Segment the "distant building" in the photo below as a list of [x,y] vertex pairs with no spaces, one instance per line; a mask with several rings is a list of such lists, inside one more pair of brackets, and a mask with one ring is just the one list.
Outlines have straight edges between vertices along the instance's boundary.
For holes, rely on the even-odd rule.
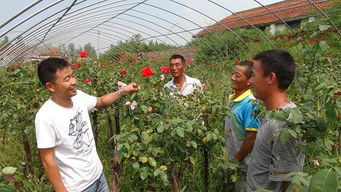
[[311,11],[319,11],[314,7],[314,3],[318,7],[323,10],[331,8],[334,0],[288,0],[264,6],[267,8],[262,7],[262,6],[255,8],[238,12],[225,18],[214,24],[197,33],[194,37],[199,37],[212,32],[216,31],[220,31],[227,30],[227,28],[233,29],[238,27],[249,28],[253,28],[249,23],[255,26],[264,31],[269,31],[272,35],[279,31],[283,31],[287,26],[282,22],[284,21],[292,28],[298,28],[302,26],[306,23],[315,21],[315,18],[310,15]]
[[29,60],[34,61],[41,61],[48,58],[53,57],[57,57],[61,58],[62,57],[58,48],[51,47],[45,48],[47,47],[43,48],[45,47],[40,47],[36,49],[42,49],[37,51],[42,53],[38,55],[34,55],[30,57],[29,56]]

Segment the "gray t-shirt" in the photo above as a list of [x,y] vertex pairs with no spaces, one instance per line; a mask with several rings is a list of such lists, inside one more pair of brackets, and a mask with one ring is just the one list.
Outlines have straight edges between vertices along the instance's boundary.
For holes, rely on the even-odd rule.
[[[279,139],[280,130],[286,127],[286,123],[273,119],[271,120],[264,120],[258,130],[254,147],[251,155],[251,159],[247,173],[247,191],[254,191],[258,189],[266,189],[276,191],[280,191],[282,181],[290,181],[290,178],[286,178],[286,174],[295,171],[302,171],[304,163],[304,155],[297,151],[300,141],[290,136],[286,143],[281,143]],[[294,103],[290,103],[281,108],[285,109],[297,107]]]

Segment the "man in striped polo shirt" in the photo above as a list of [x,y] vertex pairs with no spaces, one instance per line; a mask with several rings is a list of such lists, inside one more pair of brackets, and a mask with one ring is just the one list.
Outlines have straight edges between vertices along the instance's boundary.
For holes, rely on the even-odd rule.
[[[235,92],[229,96],[229,106],[233,116],[225,118],[225,133],[227,148],[227,154],[229,160],[236,160],[248,165],[250,157],[250,152],[252,151],[256,136],[257,130],[260,124],[259,120],[254,117],[255,106],[249,101],[255,99],[252,94],[250,88],[251,83],[250,80],[252,73],[252,69],[253,63],[249,61],[242,61],[237,64],[234,68],[231,78],[231,87]],[[245,191],[245,182],[240,182],[240,181],[236,183],[235,188],[236,191]]]

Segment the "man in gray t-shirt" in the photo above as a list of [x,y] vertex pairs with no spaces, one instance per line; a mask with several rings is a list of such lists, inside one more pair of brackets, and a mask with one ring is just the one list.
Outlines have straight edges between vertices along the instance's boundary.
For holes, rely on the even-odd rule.
[[[291,178],[286,177],[287,174],[294,171],[302,171],[304,162],[304,155],[297,152],[300,141],[290,137],[287,142],[281,143],[279,139],[280,131],[288,125],[286,123],[273,119],[268,120],[263,119],[256,135],[256,139],[247,173],[247,191],[254,191],[258,189],[266,189],[276,191],[285,191],[290,184]],[[293,58],[288,52],[281,50],[269,50],[258,54],[254,57],[253,74],[251,79],[252,87],[252,91],[255,97],[264,103],[266,110],[271,111],[279,109],[286,109],[296,107],[288,98],[286,94],[287,89],[293,81],[295,73],[295,63]]]
[[[259,128],[252,154],[252,162],[248,169],[247,181],[248,181],[247,191],[253,191],[260,188],[271,189],[275,191],[280,191],[281,189],[282,181],[290,182],[290,178],[286,178],[286,174],[287,174],[293,171],[302,171],[304,160],[304,155],[296,153],[299,146],[299,141],[291,137],[285,143],[281,143],[278,137],[281,130],[286,127],[285,123],[273,119],[271,120],[264,120]],[[295,103],[289,103],[281,108],[283,109],[296,107]]]

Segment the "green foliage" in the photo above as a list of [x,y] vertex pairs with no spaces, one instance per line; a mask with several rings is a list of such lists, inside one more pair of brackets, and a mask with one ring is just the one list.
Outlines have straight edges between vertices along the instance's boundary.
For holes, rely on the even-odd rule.
[[[233,29],[233,33],[227,30],[221,31],[217,31],[197,38],[192,41],[188,46],[193,46],[197,47],[196,60],[203,62],[218,61],[229,60],[235,60],[236,58],[243,59],[251,59],[253,55],[250,52],[250,48],[255,50],[258,41],[261,41],[262,37],[259,32],[254,29],[241,29]],[[270,48],[267,44],[266,47]]]
[[89,53],[89,57],[92,58],[96,58],[97,57],[95,48],[89,43],[88,43],[84,45],[84,51],[85,51]]

